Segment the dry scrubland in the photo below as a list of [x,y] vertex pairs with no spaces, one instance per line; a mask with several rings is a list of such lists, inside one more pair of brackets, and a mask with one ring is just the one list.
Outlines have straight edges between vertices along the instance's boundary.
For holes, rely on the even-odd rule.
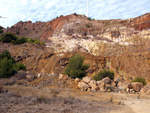
[[144,97],[137,94],[130,94],[108,93],[99,91],[95,92],[88,92],[71,89],[72,88],[68,87],[68,84],[54,76],[45,76],[43,75],[42,77],[33,79],[26,79],[25,77],[19,78],[16,76],[6,79],[0,80],[0,81],[2,87],[0,95],[0,112],[5,113],[15,113],[13,112],[20,113],[105,113],[138,113],[148,113],[150,102],[148,96]]

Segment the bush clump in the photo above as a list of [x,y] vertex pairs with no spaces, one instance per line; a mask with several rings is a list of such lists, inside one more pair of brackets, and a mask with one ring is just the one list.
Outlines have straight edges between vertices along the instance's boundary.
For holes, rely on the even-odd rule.
[[106,77],[109,77],[112,81],[114,79],[114,75],[115,75],[113,71],[105,70],[99,72],[93,76],[93,79],[97,81],[100,80],[101,80]]
[[23,37],[19,38],[16,39],[18,40],[12,40],[11,43],[15,45],[18,44],[22,44],[27,42],[27,38]]
[[139,82],[144,84],[142,85],[146,85],[146,83],[145,78],[139,76],[137,77],[131,81],[134,82]]
[[17,40],[18,37],[17,36],[13,34],[8,32],[8,33],[3,34],[1,37],[1,42],[5,43],[9,43],[14,40],[14,41]]
[[83,63],[84,59],[85,58],[80,55],[77,54],[75,55],[69,59],[68,65],[67,66],[65,70],[64,69],[64,74],[66,74],[70,77],[75,78],[81,78],[85,76],[86,74],[85,70],[89,68],[89,65],[84,65]]
[[21,70],[26,70],[26,67],[21,63],[20,62],[16,63],[14,59],[15,58],[12,58],[10,53],[6,50],[4,50],[0,55],[0,78],[5,78],[9,77],[13,75],[18,71]]
[[0,34],[4,33],[3,32],[3,29],[0,25]]
[[11,43],[15,45],[20,44],[27,43],[25,42],[36,44],[44,45],[44,42],[40,42],[40,41],[36,39],[34,40],[30,38],[20,37],[20,38],[15,35],[11,33],[6,33],[4,34],[0,37],[0,41],[4,43]]

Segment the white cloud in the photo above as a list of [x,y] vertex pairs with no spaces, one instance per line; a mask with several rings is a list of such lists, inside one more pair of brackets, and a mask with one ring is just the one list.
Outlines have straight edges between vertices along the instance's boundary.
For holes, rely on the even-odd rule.
[[[5,27],[14,25],[15,24],[19,21],[26,21],[30,20],[34,22],[37,21],[48,21],[60,15],[67,15],[75,12],[81,14],[86,14],[86,0],[0,0],[0,16],[8,17],[5,19],[0,18],[0,25]],[[130,18],[134,17],[139,16],[145,13],[150,12],[150,7],[149,0],[122,0],[89,0],[89,16],[96,19],[113,19],[117,18],[122,19]]]

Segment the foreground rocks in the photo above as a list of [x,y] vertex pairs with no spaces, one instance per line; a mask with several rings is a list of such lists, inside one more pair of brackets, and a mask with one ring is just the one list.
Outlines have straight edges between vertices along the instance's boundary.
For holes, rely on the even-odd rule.
[[132,85],[133,90],[139,92],[143,87],[143,83],[135,82],[133,82]]
[[147,85],[145,86],[140,90],[140,94],[143,95],[150,95],[150,86]]
[[[147,92],[144,90],[148,89],[148,87],[144,87],[143,89],[143,83],[136,82],[132,82],[132,83],[126,81],[122,82],[121,81],[117,79],[118,80],[114,80],[114,81],[107,77],[101,80],[97,81],[94,80],[89,77],[84,77],[78,84],[78,88],[82,91],[96,91],[111,92],[129,93],[136,93],[140,92],[141,88],[143,92]],[[150,92],[150,87],[149,90]]]

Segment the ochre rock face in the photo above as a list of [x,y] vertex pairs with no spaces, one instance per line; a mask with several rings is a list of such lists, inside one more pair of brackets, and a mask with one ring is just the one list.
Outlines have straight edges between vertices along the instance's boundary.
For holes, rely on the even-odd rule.
[[136,76],[142,76],[149,80],[150,80],[150,33],[150,13],[141,16],[140,17],[122,20],[118,19],[110,20],[90,20],[83,15],[79,15],[75,14],[65,16],[61,16],[52,20],[48,22],[40,22],[32,23],[31,21],[25,22],[19,22],[13,26],[7,29],[4,29],[4,32],[11,32],[16,34],[21,37],[24,36],[29,38],[38,39],[46,42],[46,47],[41,46],[37,45],[27,44],[19,45],[1,44],[0,52],[5,49],[9,49],[14,57],[22,56],[23,60],[22,62],[26,65],[28,70],[35,72],[52,73],[62,73],[66,66],[70,57],[77,53],[85,57],[84,63],[91,65],[87,71],[87,75],[92,77],[96,73],[100,70],[105,69],[110,69],[115,72],[115,76],[124,79],[128,80],[132,80]]
[[[35,39],[36,38],[41,40],[48,41],[49,38],[54,36],[55,37],[64,37],[61,35],[65,34],[68,37],[73,35],[76,37],[84,38],[85,37],[89,35],[91,35],[100,39],[102,39],[102,36],[106,34],[106,33],[110,33],[110,36],[113,37],[118,38],[121,34],[122,38],[124,34],[127,38],[127,35],[131,35],[136,31],[146,30],[150,28],[150,13],[148,13],[139,17],[123,20],[88,20],[86,17],[82,15],[78,15],[74,14],[66,16],[61,16],[52,20],[48,22],[41,22],[39,21],[35,23],[30,22],[32,21],[22,22],[22,21],[7,29],[6,32],[11,32],[15,33],[20,32],[17,35],[21,36],[30,37]],[[76,36],[74,35],[75,33],[76,35]],[[79,36],[82,35],[82,37]],[[109,37],[104,37],[107,38]]]

